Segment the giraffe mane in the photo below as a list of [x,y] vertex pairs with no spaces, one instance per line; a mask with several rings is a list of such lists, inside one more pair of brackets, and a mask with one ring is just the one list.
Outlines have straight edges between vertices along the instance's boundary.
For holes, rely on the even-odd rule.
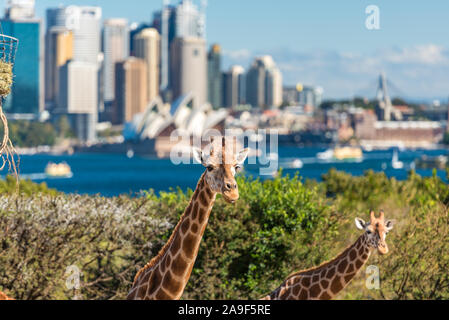
[[[151,268],[159,262],[159,260],[163,258],[167,252],[174,240],[175,235],[176,235],[178,230],[180,227],[182,219],[185,215],[187,211],[187,209],[191,206],[193,199],[193,195],[190,200],[188,205],[181,216],[179,221],[172,233],[169,239],[156,256],[151,259],[145,266],[138,271],[134,279],[133,285],[135,285],[140,276],[146,271]],[[205,173],[203,173],[199,181],[195,190],[197,190],[202,186]]]
[[317,270],[325,267],[338,260],[347,254],[352,248],[364,235],[365,234],[360,235],[355,242],[348,246],[339,254],[335,257],[320,264],[320,265],[312,267],[307,269],[303,269],[303,270],[291,273],[287,278],[288,279],[294,276],[303,275],[305,275],[313,272]]

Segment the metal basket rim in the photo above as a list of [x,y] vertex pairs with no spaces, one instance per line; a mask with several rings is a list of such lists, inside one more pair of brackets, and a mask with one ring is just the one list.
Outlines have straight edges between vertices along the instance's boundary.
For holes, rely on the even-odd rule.
[[0,34],[0,39],[5,38],[7,38],[12,40],[12,42],[19,42],[19,39],[14,37],[2,34]]

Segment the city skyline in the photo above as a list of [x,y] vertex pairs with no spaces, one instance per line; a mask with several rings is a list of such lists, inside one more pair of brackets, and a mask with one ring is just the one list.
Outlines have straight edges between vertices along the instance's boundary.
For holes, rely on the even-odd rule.
[[[449,71],[449,50],[443,33],[449,28],[449,21],[443,16],[449,7],[449,3],[435,0],[430,7],[424,3],[411,3],[404,1],[349,1],[344,3],[283,1],[275,3],[260,0],[255,8],[254,3],[231,0],[226,3],[210,0],[207,9],[207,44],[219,43],[223,49],[223,68],[227,69],[234,64],[240,64],[247,69],[254,57],[268,54],[273,56],[283,74],[285,85],[292,85],[297,82],[324,87],[326,98],[348,98],[354,95],[374,95],[374,87],[370,92],[364,92],[377,77],[380,71],[385,71],[387,75],[407,98],[446,99],[449,80],[446,75]],[[96,5],[103,7],[103,18],[123,17],[132,22],[149,22],[154,12],[162,8],[162,1],[142,2],[138,0],[132,0],[125,3],[108,1],[62,0],[57,3],[47,0],[39,0],[36,4],[36,14],[42,18],[46,7],[59,4]],[[369,31],[365,27],[365,7],[374,3],[380,7],[380,30]]]

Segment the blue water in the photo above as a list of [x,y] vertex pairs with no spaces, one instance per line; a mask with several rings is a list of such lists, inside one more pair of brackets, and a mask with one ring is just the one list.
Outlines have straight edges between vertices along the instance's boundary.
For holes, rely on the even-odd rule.
[[[100,194],[104,196],[114,196],[122,194],[135,194],[142,190],[168,191],[172,188],[180,187],[181,189],[194,188],[203,170],[202,166],[194,164],[173,165],[170,160],[165,160],[136,157],[130,159],[123,155],[76,154],[71,156],[59,156],[45,155],[21,156],[20,167],[21,178],[26,178],[38,183],[45,182],[50,187],[66,193],[93,194]],[[410,169],[410,163],[424,154],[431,156],[446,155],[448,151],[443,149],[437,150],[408,150],[399,152],[399,160],[404,162],[404,168],[399,170],[391,168],[392,150],[365,152],[363,162],[324,162],[316,160],[316,153],[326,150],[322,148],[309,148],[281,147],[279,151],[279,166],[286,167],[293,160],[298,158],[302,160],[305,165],[300,169],[292,169],[284,168],[284,173],[293,174],[298,171],[302,177],[320,180],[321,176],[332,168],[350,173],[354,175],[362,175],[366,170],[371,169],[378,172],[384,171],[387,176],[402,180],[407,178],[407,174]],[[64,161],[72,167],[73,178],[47,178],[44,173],[46,165],[50,161],[58,163]],[[259,176],[259,165],[245,165],[245,175]],[[423,176],[432,176],[432,170],[422,170],[416,169],[417,173]],[[436,174],[446,181],[446,172],[440,169]],[[8,171],[4,170],[2,173],[3,177]],[[262,178],[270,178],[266,176]]]

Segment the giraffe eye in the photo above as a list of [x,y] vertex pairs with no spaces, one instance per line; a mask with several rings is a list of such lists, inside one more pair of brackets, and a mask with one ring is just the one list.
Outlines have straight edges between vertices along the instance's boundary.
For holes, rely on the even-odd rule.
[[207,169],[209,172],[213,171],[214,167],[212,166],[208,166]]
[[238,166],[235,166],[235,170],[236,172],[240,172],[242,168],[240,165],[236,165]]
[[372,232],[372,231],[368,229],[367,232],[369,234],[373,233]]

